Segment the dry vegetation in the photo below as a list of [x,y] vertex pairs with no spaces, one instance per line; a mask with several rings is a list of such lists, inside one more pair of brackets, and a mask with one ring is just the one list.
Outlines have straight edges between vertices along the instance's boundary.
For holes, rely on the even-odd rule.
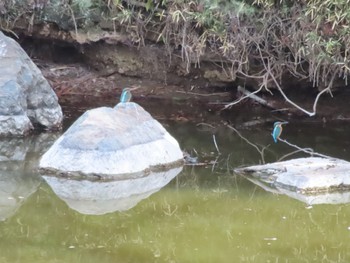
[[114,30],[122,31],[130,35],[134,45],[144,45],[149,41],[165,44],[171,55],[174,51],[179,51],[189,70],[194,66],[200,67],[202,58],[210,54],[220,59],[233,78],[237,76],[255,79],[260,83],[259,90],[277,87],[282,93],[281,84],[284,76],[291,76],[296,79],[308,81],[321,92],[330,91],[337,80],[337,86],[347,85],[350,68],[349,52],[350,34],[349,30],[350,10],[348,0],[312,0],[308,1],[238,0],[227,1],[223,0],[96,0],[33,0],[29,1],[19,0],[4,0],[0,9],[2,30],[11,30],[19,18],[26,16],[32,25],[36,20],[56,23],[61,28],[67,30],[75,30],[93,27],[102,20],[108,21],[114,26]]

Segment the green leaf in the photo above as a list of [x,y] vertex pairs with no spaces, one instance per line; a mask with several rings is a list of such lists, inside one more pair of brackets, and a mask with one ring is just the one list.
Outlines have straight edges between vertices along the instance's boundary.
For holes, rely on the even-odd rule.
[[148,0],[145,7],[146,7],[146,11],[148,11],[152,9],[153,7],[153,0]]

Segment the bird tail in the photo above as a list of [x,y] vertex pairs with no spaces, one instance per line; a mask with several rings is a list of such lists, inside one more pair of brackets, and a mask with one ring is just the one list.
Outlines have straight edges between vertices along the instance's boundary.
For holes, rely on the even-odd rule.
[[275,143],[277,143],[277,139],[274,135],[273,133],[271,134]]

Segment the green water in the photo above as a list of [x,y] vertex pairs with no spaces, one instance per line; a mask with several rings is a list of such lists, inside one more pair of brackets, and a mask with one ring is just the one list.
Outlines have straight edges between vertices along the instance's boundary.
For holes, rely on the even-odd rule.
[[[289,197],[270,193],[232,172],[233,167],[261,163],[261,155],[232,131],[223,125],[218,125],[213,128],[194,123],[166,121],[161,121],[179,142],[182,148],[199,157],[199,161],[208,164],[201,166],[185,166],[181,173],[160,190],[141,200],[128,210],[113,212],[101,215],[87,215],[70,208],[36,172],[35,166],[40,155],[54,141],[55,137],[45,141],[47,145],[41,149],[44,139],[37,140],[37,135],[11,143],[23,148],[24,156],[13,161],[0,161],[0,262],[83,262],[269,262],[350,262],[350,204],[330,205],[325,204],[311,206]],[[350,160],[348,132],[350,127],[344,123],[326,126],[297,122],[284,131],[284,136],[290,141],[336,157]],[[265,161],[274,161],[293,150],[282,144],[272,144],[270,123],[250,130],[238,130],[258,147],[270,145],[265,151]],[[219,155],[213,141],[214,134],[220,154]],[[7,145],[7,141],[2,141],[2,145]]]
[[311,208],[300,202],[284,196],[272,195],[240,178],[228,175],[212,175],[210,168],[197,169],[187,168],[180,175],[164,188],[128,211],[111,213],[99,216],[90,216],[81,214],[71,209],[55,195],[47,184],[42,183],[36,192],[28,198],[13,216],[0,223],[0,245],[1,251],[0,262],[348,262],[350,258],[349,249],[350,224],[349,220],[350,210],[349,205],[319,205]]

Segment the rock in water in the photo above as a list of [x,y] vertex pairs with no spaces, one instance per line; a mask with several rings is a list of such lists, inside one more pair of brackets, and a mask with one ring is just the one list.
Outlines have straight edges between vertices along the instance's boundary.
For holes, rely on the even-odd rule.
[[326,193],[338,191],[350,191],[350,163],[344,160],[333,158],[307,157],[309,158],[299,158],[286,161],[271,163],[262,165],[258,165],[235,169],[234,171],[239,174],[252,177],[257,179],[263,183],[276,188],[281,189],[281,188],[304,194],[313,194]]
[[159,122],[152,118],[152,116],[136,103],[129,102],[127,103],[120,103],[114,108],[103,107],[87,111],[63,134],[43,156],[39,165],[42,170],[46,172],[51,171],[70,176],[82,176],[96,175],[105,179],[116,179],[122,174],[127,174],[143,172],[154,167],[169,167],[183,162],[183,155],[178,143],[164,128]]
[[33,124],[39,124],[49,129],[59,128],[62,122],[63,116],[61,108],[58,103],[57,97],[47,81],[43,76],[41,72],[17,42],[0,32],[0,135],[24,135],[33,128]]

